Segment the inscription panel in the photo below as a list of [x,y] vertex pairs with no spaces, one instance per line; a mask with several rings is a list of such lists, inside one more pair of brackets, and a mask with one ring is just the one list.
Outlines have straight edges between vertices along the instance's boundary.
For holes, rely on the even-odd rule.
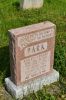
[[55,31],[54,28],[50,28],[52,29],[48,29],[41,31],[28,34],[26,34],[18,38],[18,48],[19,46],[21,50],[22,49],[31,43],[37,42],[43,40],[48,39],[54,37],[55,33],[54,35]]
[[35,56],[32,56],[23,60],[19,63],[21,63],[21,82],[23,82],[30,79],[41,75],[50,71],[50,59],[51,51],[46,51],[48,52],[45,52]]
[[47,50],[47,44],[48,46],[47,42],[43,42],[45,43],[40,43],[26,48],[24,52],[25,52],[25,57],[28,56],[33,55],[39,53],[40,53]]

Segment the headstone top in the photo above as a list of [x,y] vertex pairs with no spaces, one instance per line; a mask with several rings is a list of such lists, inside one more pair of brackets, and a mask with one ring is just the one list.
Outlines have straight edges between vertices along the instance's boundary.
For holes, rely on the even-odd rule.
[[55,24],[54,24],[49,21],[45,21],[45,22],[38,23],[36,24],[30,25],[23,27],[18,28],[9,30],[10,33],[16,36],[22,34],[20,35],[33,32],[45,29],[50,28],[54,26],[55,28]]

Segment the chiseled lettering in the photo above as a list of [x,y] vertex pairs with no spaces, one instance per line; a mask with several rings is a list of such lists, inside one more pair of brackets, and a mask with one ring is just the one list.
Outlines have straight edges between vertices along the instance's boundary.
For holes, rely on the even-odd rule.
[[44,43],[40,43],[29,47],[25,48],[24,53],[25,51],[25,56],[28,56],[33,55],[39,53],[43,51],[46,51],[47,49],[47,42],[42,42]]

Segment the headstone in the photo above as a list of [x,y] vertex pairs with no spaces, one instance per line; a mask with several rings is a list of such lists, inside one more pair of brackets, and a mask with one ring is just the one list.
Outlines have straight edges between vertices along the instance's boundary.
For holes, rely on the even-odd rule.
[[12,93],[11,94],[17,98],[23,97],[23,95],[25,95],[29,93],[29,92],[36,91],[42,88],[43,85],[49,85],[49,84],[54,82],[58,80],[59,80],[59,73],[55,70],[53,68],[54,60],[54,56],[55,40],[55,36],[56,28],[55,24],[52,23],[48,21],[44,22],[32,25],[27,26],[20,28],[9,30],[10,44],[10,59],[11,73],[11,77],[5,79],[5,83],[8,91]]
[[43,6],[43,0],[21,0],[20,5],[21,8],[26,9],[35,8],[39,8]]

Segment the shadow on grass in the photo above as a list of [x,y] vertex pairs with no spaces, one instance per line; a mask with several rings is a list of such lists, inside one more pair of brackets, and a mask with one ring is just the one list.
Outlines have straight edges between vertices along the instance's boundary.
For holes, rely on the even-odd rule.
[[20,2],[17,2],[17,1],[11,4],[18,10],[20,9]]
[[5,78],[10,76],[10,64],[9,51],[9,46],[5,46],[5,47],[0,48],[0,83],[4,83],[4,80]]

